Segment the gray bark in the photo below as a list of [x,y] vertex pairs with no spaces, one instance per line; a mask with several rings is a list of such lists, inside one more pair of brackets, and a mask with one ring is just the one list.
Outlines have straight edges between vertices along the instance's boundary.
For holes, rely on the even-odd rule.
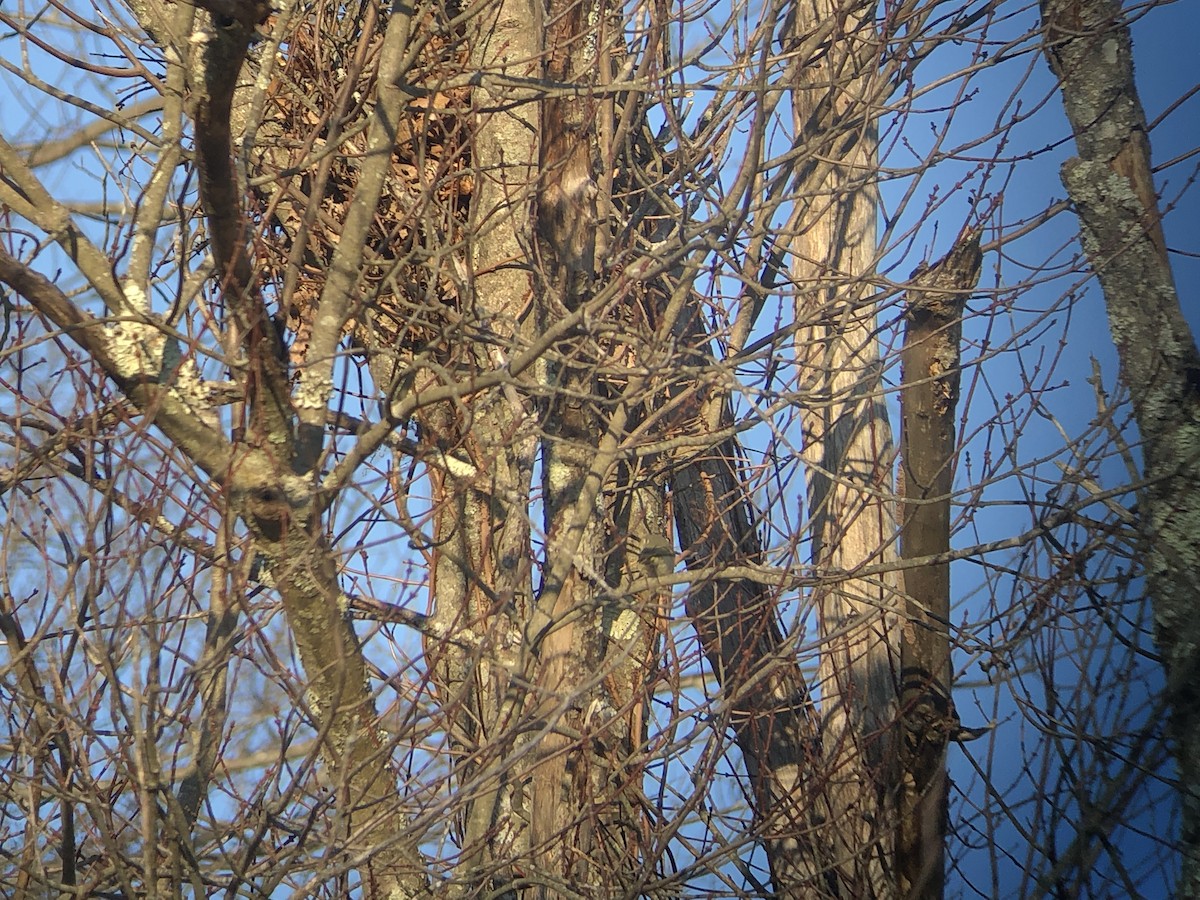
[[1200,618],[1196,613],[1200,584],[1200,353],[1184,317],[1170,265],[1151,169],[1147,124],[1134,83],[1131,38],[1120,4],[1112,0],[1042,0],[1046,55],[1059,81],[1079,156],[1064,163],[1062,177],[1080,221],[1082,246],[1102,286],[1110,328],[1132,399],[1144,457],[1145,487],[1138,512],[1144,535],[1146,582],[1153,604],[1157,637],[1165,662],[1182,802],[1183,871],[1178,893],[1182,897],[1200,897]]
[[[539,424],[528,387],[535,375],[527,371],[512,384],[476,393],[469,401],[441,404],[418,411],[422,435],[432,449],[451,450],[469,459],[471,475],[433,472],[436,546],[431,587],[435,632],[453,639],[427,641],[427,651],[438,680],[439,700],[454,725],[452,736],[459,758],[454,775],[463,802],[462,855],[452,890],[466,894],[483,886],[501,892],[518,876],[513,864],[529,862],[528,765],[512,766],[505,757],[520,752],[535,736],[523,727],[533,673],[524,648],[524,627],[531,610],[529,492]],[[472,90],[471,160],[473,177],[462,314],[465,321],[489,339],[453,348],[449,369],[465,384],[481,372],[501,370],[532,330],[533,274],[528,263],[533,242],[532,211],[537,169],[538,97],[531,84],[541,70],[541,5],[530,0],[505,0],[481,7],[466,25],[471,67],[490,76]],[[417,391],[442,374],[418,374]]]

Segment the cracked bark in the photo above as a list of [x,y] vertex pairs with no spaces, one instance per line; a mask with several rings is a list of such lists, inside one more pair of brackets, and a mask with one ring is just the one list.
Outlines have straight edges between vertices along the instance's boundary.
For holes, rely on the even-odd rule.
[[1200,897],[1200,618],[1194,613],[1200,589],[1200,352],[1184,317],[1171,268],[1153,180],[1147,124],[1134,83],[1131,36],[1121,5],[1113,0],[1041,0],[1046,56],[1059,81],[1065,108],[1074,133],[1078,157],[1065,162],[1061,176],[1080,221],[1082,246],[1103,290],[1108,319],[1141,438],[1146,486],[1139,503],[1148,591],[1152,599],[1157,640],[1164,656],[1181,791],[1183,871],[1178,888],[1179,897]]

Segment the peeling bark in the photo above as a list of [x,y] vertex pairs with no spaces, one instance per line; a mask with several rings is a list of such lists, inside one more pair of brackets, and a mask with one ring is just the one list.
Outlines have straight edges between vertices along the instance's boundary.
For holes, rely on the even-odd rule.
[[866,565],[890,567],[897,559],[895,497],[892,474],[894,450],[881,383],[875,303],[868,285],[876,257],[876,94],[884,89],[878,77],[880,46],[873,26],[873,5],[797,0],[793,34],[798,41],[825,22],[836,22],[826,48],[809,64],[798,66],[794,86],[797,139],[813,159],[799,177],[796,190],[809,206],[790,244],[795,289],[800,384],[814,564],[835,583],[815,590],[823,641],[820,669],[820,694],[831,819],[828,825],[837,849],[839,890],[849,898],[881,898],[895,895],[892,807],[901,577],[887,568],[874,578],[856,577],[855,571]]

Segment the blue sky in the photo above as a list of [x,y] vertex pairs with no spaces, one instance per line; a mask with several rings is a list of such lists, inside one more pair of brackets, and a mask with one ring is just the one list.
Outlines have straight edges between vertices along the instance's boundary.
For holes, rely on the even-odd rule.
[[[1110,394],[1115,390],[1116,366],[1098,289],[1093,280],[1068,305],[1063,299],[1074,279],[1058,274],[1036,289],[1015,296],[1011,291],[1033,271],[1061,265],[1073,252],[1074,218],[1066,211],[1032,235],[990,255],[966,333],[965,358],[987,360],[967,370],[963,392],[977,403],[965,429],[972,438],[960,468],[960,481],[979,477],[989,456],[1001,477],[986,500],[995,505],[962,523],[959,546],[1010,535],[1031,525],[1031,514],[1060,473],[1053,459],[1005,470],[1001,452],[1019,430],[1028,456],[1054,452],[1064,444],[1060,429],[1073,436],[1087,430],[1096,413],[1095,390],[1087,381],[1094,356]],[[1085,604],[1055,612],[1078,642],[1055,644],[1047,632],[1021,650],[1016,662],[1031,664],[998,681],[991,655],[970,648],[1002,642],[1015,625],[996,611],[1032,601],[1020,583],[1002,570],[964,561],[955,567],[956,618],[966,650],[958,657],[964,688],[957,702],[968,725],[998,720],[996,738],[951,751],[954,780],[963,793],[955,801],[963,838],[993,845],[967,853],[951,878],[951,896],[1016,896],[1038,892],[1023,877],[1022,829],[1048,814],[1026,801],[1037,780],[1063,767],[1048,758],[1042,733],[1062,723],[1040,719],[1051,693],[1086,700],[1088,678],[1103,678],[1113,665],[1093,643],[1096,616]],[[1006,229],[1065,195],[1056,168],[1072,151],[1052,80],[1034,45],[1024,56],[979,76],[973,83],[981,91],[957,113],[951,134],[958,141],[988,131],[1017,110],[1009,103],[1013,87],[1020,82],[1024,113],[1039,99],[1049,99],[1026,123],[1015,126],[1007,152],[1044,151],[993,170],[985,183],[974,160],[947,160],[930,173],[897,231],[916,235],[893,255],[896,277],[905,276],[922,256],[939,257],[971,208],[970,189],[1002,199],[993,221]],[[1151,121],[1197,82],[1194,39],[1200,32],[1200,4],[1182,0],[1150,11],[1134,28],[1138,83]],[[1200,155],[1159,172],[1165,202],[1175,203],[1164,224],[1185,311],[1195,327],[1200,325],[1200,305],[1192,298],[1200,281],[1200,195],[1191,185]],[[1117,850],[1132,863],[1147,859],[1143,897],[1164,896],[1169,875],[1154,864],[1161,840],[1174,829],[1169,800],[1155,807],[1142,798]],[[1156,160],[1161,164],[1200,145],[1200,97],[1192,97],[1165,119],[1151,135]],[[1138,669],[1146,681],[1128,686],[1133,693],[1096,712],[1117,723],[1154,713],[1146,693],[1157,681],[1152,665]],[[96,191],[102,174],[65,164],[53,167],[48,183],[65,191]],[[54,127],[61,110],[8,101],[4,125],[11,128],[13,112]],[[1009,810],[986,790],[975,765],[1021,800]],[[967,47],[924,63],[920,76],[956,69]],[[945,114],[933,112],[909,120],[910,140],[916,144]],[[1031,338],[1019,353],[991,358],[990,350],[1016,333]],[[1128,477],[1115,456],[1097,469],[1106,488]],[[1037,13],[1032,5],[995,31],[1021,33]],[[926,216],[921,201],[935,186],[947,200]],[[380,571],[374,584],[414,574],[399,564],[395,571]],[[1055,678],[1041,679],[1031,665],[1038,661],[1055,666]],[[409,582],[403,590],[419,607],[422,593]],[[381,657],[401,651],[380,641]],[[1119,878],[1106,896],[1122,896]],[[384,552],[374,551],[372,561],[380,570]],[[737,803],[737,792],[730,781],[729,804]],[[965,185],[954,193],[948,188],[965,178]],[[1014,553],[1000,564],[1021,562]],[[963,156],[987,156],[975,148]],[[884,204],[895,202],[888,187]],[[1055,832],[1043,820],[1042,833]],[[13,54],[11,41],[0,53]]]

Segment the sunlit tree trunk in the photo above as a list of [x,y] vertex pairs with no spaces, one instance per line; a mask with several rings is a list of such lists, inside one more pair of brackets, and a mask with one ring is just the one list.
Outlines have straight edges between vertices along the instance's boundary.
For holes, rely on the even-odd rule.
[[[605,3],[554,2],[547,8],[545,71],[548,93],[542,101],[537,218],[538,317],[544,329],[587,308],[589,314],[549,353],[544,372],[550,395],[546,410],[542,456],[546,564],[526,638],[537,665],[537,715],[545,732],[538,744],[539,763],[531,773],[531,835],[540,874],[556,874],[576,890],[599,895],[631,887],[644,869],[645,821],[640,784],[649,677],[654,665],[661,595],[652,583],[669,555],[656,552],[665,542],[666,524],[661,479],[622,461],[622,452],[645,411],[650,384],[643,374],[619,374],[645,352],[620,333],[639,319],[636,292],[615,293],[597,253],[609,224],[600,209],[611,209],[611,177],[601,177],[597,165],[626,151],[615,143],[613,97],[595,89],[612,81],[614,60],[623,57],[622,35]],[[590,316],[608,324],[608,336],[601,338],[588,324]],[[650,588],[634,593],[626,585],[650,580]]]
[[797,143],[811,158],[793,188],[806,208],[789,238],[796,295],[797,347],[814,562],[831,583],[814,591],[823,642],[818,686],[822,714],[825,759],[821,768],[832,810],[828,829],[839,851],[838,881],[846,897],[884,897],[894,895],[892,790],[901,579],[889,571],[867,578],[854,576],[860,566],[892,563],[897,557],[893,469],[895,454],[882,387],[872,278],[876,256],[876,79],[881,50],[873,24],[874,4],[797,0],[791,37],[801,47],[823,28],[828,37],[794,70],[793,97]]
[[[1013,32],[1021,4],[789,0],[704,6],[598,0],[193,0],[87,4],[0,8],[0,78],[29,117],[0,121],[0,643],[0,842],[17,844],[0,873],[17,896],[203,895],[428,898],[686,897],[701,892],[827,900],[937,900],[960,885],[999,896],[1018,883],[1072,896],[1171,880],[1183,844],[1182,896],[1200,896],[1200,727],[1195,600],[1200,588],[1200,360],[1172,279],[1121,5],[1115,0],[1040,0],[1044,21]],[[1051,246],[1038,269],[1010,278],[1019,242],[1067,206],[1052,198],[1030,213],[1015,192],[972,220],[945,258],[900,282],[893,273],[949,224],[940,215],[1048,158],[1022,146],[1030,44],[1044,39],[1080,153],[1062,172],[1082,229],[1082,254]],[[1097,415],[1084,425],[1052,407],[1078,395],[1061,309],[1084,309],[1089,264],[1102,285],[1128,391],[1110,404],[1096,375]],[[995,706],[995,740],[952,805],[946,748],[967,735],[954,710],[952,648],[982,679],[961,690]],[[994,290],[960,315],[979,274],[981,228],[1000,246]],[[970,100],[994,88],[1011,95],[1002,120],[978,129]],[[983,589],[968,574],[951,617],[950,560],[979,566]],[[1142,632],[1152,594],[1166,690]],[[963,325],[974,384],[956,413]],[[1030,518],[1021,533],[985,534],[1012,525],[1014,486]],[[1020,387],[993,392],[1008,359],[1022,367]],[[1003,749],[1017,740],[1028,753],[1014,782]],[[1060,428],[1053,441],[1022,424],[1036,415]],[[903,429],[894,448],[886,421],[898,404]],[[913,208],[924,178],[934,189],[922,214]],[[920,145],[927,114],[943,141]],[[1174,749],[1181,778],[1162,772]],[[1130,478],[1108,480],[1118,457]]]
[[[593,813],[589,774],[596,761],[578,739],[606,693],[600,675],[604,649],[599,600],[604,583],[605,502],[601,488],[608,479],[607,462],[599,451],[607,426],[605,414],[594,399],[597,391],[595,341],[582,329],[562,342],[546,363],[546,381],[553,394],[548,404],[543,448],[546,564],[527,640],[537,663],[537,713],[546,731],[538,746],[540,760],[531,775],[531,834],[540,876],[557,875],[567,884],[590,893],[599,889],[604,876],[597,862],[597,822]],[[589,95],[596,64],[595,32],[585,26],[590,4],[552,1],[547,8],[545,77],[555,93],[540,102],[540,159],[537,218],[540,251],[533,261],[539,272],[537,316],[545,326],[575,311],[589,299],[595,273],[596,185],[593,169],[596,103]],[[624,426],[617,407],[611,439],[619,439]],[[539,896],[552,897],[555,892],[544,886]]]
[[[521,874],[512,867],[529,849],[523,772],[505,763],[508,756],[529,739],[519,727],[526,699],[521,676],[523,628],[531,607],[530,488],[538,435],[538,415],[524,385],[532,373],[523,373],[512,382],[418,412],[422,441],[429,451],[466,464],[431,467],[434,513],[433,636],[425,641],[438,682],[438,701],[447,712],[455,758],[454,787],[465,798],[461,828],[462,860],[454,871],[453,892],[502,888]],[[473,120],[470,126],[473,181],[462,314],[466,329],[480,337],[462,340],[451,349],[447,369],[459,380],[504,367],[527,331],[534,286],[528,261],[533,239],[532,212],[538,148],[538,112],[533,91],[513,84],[538,77],[542,42],[540,2],[501,0],[481,6],[466,27],[471,67],[487,76],[471,93]],[[437,368],[417,373],[416,393],[440,382]]]

